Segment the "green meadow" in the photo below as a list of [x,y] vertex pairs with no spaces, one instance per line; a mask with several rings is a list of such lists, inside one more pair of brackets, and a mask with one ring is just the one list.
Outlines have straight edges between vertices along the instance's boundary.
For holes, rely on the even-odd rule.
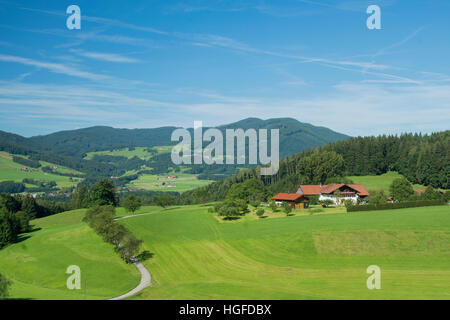
[[[135,299],[450,299],[450,207],[446,206],[359,213],[343,213],[285,217],[247,221],[219,223],[212,213],[207,212],[208,206],[190,206],[169,209],[125,220],[121,222],[139,238],[144,240],[146,249],[154,253],[154,257],[144,263],[153,275],[153,287],[146,289]],[[378,265],[382,272],[382,290],[368,290],[366,286],[367,275],[366,270],[369,265]]]
[[[35,231],[22,235],[17,243],[0,250],[0,272],[13,282],[10,290],[11,298],[30,299],[60,299],[77,300],[84,299],[86,294],[86,299],[106,299],[121,295],[136,286],[140,280],[140,275],[134,266],[125,264],[115,252],[112,245],[105,243],[91,228],[81,221],[85,210],[76,210],[32,221]],[[77,265],[81,268],[82,290],[67,290],[66,283],[68,276],[65,272],[70,265]]]
[[[33,169],[32,167],[32,172],[22,171],[19,169],[26,166],[13,162],[12,158],[13,156],[8,153],[4,152],[0,152],[0,181],[9,181],[22,182],[22,180],[26,178],[30,179],[48,181],[55,181],[58,187],[60,188],[76,186],[80,178],[73,178],[71,182],[70,177],[54,174],[43,172],[41,168]],[[68,173],[81,174],[76,171],[59,165],[57,171],[61,173]],[[46,166],[54,166],[54,164],[49,163],[40,161],[41,165]],[[28,185],[26,186],[33,187],[32,185]]]
[[[201,180],[197,179],[198,175],[181,172],[173,172],[171,173],[162,175],[148,174],[144,174],[140,175],[138,179],[132,181],[127,185],[130,187],[141,189],[156,191],[171,191],[182,192],[204,186],[213,182],[209,180]],[[167,178],[171,175],[177,176],[175,179],[171,179]]]
[[[403,178],[403,175],[399,174],[399,172],[391,171],[381,175],[365,176],[349,176],[348,178],[352,180],[355,184],[363,184],[368,191],[373,191],[377,190],[378,191],[383,190],[387,195],[389,192],[389,188],[393,181],[398,178]],[[422,185],[415,184],[413,185],[414,189],[425,189],[426,187]]]
[[[450,299],[450,206],[444,206],[369,212],[347,213],[334,209],[317,213],[295,211],[296,215],[286,217],[284,213],[271,213],[264,219],[256,218],[253,212],[241,220],[223,221],[208,211],[210,204],[167,208],[143,207],[132,217],[119,221],[144,242],[143,248],[155,255],[144,263],[152,275],[152,287],[147,288],[132,299]],[[37,230],[25,235],[21,241],[0,251],[0,271],[13,281],[12,298],[55,299],[83,299],[84,291],[70,291],[65,288],[65,268],[72,264],[79,265],[87,278],[87,299],[106,299],[126,292],[139,283],[139,275],[135,268],[122,262],[111,246],[105,243],[82,222],[84,210],[76,210],[33,221]],[[381,267],[381,290],[367,290],[366,283],[368,276],[366,270],[371,264]],[[129,215],[123,208],[117,208],[117,216]]]
[[171,152],[171,146],[160,146],[151,148],[145,147],[135,147],[133,151],[128,148],[117,149],[115,150],[91,152],[87,153],[85,159],[89,160],[94,158],[95,155],[101,155],[120,156],[129,158],[138,157],[142,159],[147,160],[154,156],[154,154],[148,152],[147,149],[151,149],[157,152],[155,153],[158,154],[167,153]]

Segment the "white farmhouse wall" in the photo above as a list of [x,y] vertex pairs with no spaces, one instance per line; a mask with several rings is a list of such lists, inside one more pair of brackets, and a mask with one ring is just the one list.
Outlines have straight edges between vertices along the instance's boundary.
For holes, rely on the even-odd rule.
[[339,205],[341,201],[341,198],[343,201],[348,200],[352,200],[354,204],[357,204],[359,200],[359,196],[356,194],[351,196],[347,196],[335,197],[334,195],[330,194],[320,194],[319,199],[319,201],[332,200],[335,205]]

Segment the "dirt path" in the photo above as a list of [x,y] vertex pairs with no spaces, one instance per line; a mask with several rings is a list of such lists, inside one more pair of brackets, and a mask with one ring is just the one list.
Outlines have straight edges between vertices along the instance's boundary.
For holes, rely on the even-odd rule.
[[133,263],[139,271],[141,275],[141,280],[139,285],[138,286],[127,293],[120,296],[108,300],[121,300],[132,296],[138,293],[144,289],[145,288],[150,286],[151,284],[151,276],[149,272],[142,263],[137,260]]
[[[141,274],[141,280],[138,286],[130,291],[120,296],[110,299],[108,300],[121,300],[132,296],[135,295],[140,292],[147,287],[151,286],[151,275],[150,273],[141,262],[136,259],[133,263]],[[136,217],[137,217],[150,214],[152,213],[144,213],[146,214],[133,215],[121,217],[114,219],[114,221]]]

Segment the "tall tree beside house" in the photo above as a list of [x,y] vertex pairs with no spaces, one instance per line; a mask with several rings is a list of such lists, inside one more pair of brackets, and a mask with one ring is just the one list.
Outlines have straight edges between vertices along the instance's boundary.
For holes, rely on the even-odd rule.
[[117,195],[114,183],[108,179],[102,179],[95,185],[91,188],[90,193],[90,197],[91,203],[96,205],[103,206],[108,205],[117,206],[119,201]]
[[321,152],[323,153],[316,152],[309,156],[301,159],[298,164],[298,170],[299,174],[303,177],[302,183],[307,184],[314,184],[325,183],[327,179],[332,177],[343,176],[345,167],[344,164],[344,160],[342,156],[333,151],[329,152]]
[[444,195],[434,189],[432,186],[428,186],[423,193],[420,198],[426,200],[440,200],[444,199]]
[[414,195],[415,194],[413,188],[412,184],[406,179],[404,178],[396,178],[392,183],[390,187],[390,193],[393,198],[397,201],[407,201],[411,199]]
[[239,183],[232,185],[227,194],[227,199],[232,200],[236,200],[238,199],[243,200],[247,203],[254,202],[262,202],[266,200],[269,195],[262,181],[255,179],[249,179],[241,183]]
[[372,190],[374,191],[369,191],[369,195],[367,198],[367,202],[368,200],[369,204],[374,204],[378,205],[381,204],[385,204],[387,200],[386,195],[385,195],[383,190]]

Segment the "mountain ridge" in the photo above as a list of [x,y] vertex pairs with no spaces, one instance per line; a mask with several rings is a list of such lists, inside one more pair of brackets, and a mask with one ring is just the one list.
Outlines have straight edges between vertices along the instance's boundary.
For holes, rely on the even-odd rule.
[[[133,129],[117,128],[106,126],[94,126],[80,129],[59,131],[54,133],[26,138],[43,151],[53,152],[64,155],[72,155],[81,156],[87,152],[100,151],[130,147],[152,147],[162,145],[174,145],[170,138],[173,131],[181,127],[171,126],[166,126],[155,128],[139,128]],[[245,130],[252,129],[280,129],[280,156],[287,156],[309,148],[350,138],[350,136],[336,132],[328,128],[315,126],[311,124],[301,122],[292,118],[276,118],[264,120],[257,118],[247,118],[233,123],[221,125],[216,127],[220,130],[241,128]],[[204,127],[205,130],[211,127]]]

